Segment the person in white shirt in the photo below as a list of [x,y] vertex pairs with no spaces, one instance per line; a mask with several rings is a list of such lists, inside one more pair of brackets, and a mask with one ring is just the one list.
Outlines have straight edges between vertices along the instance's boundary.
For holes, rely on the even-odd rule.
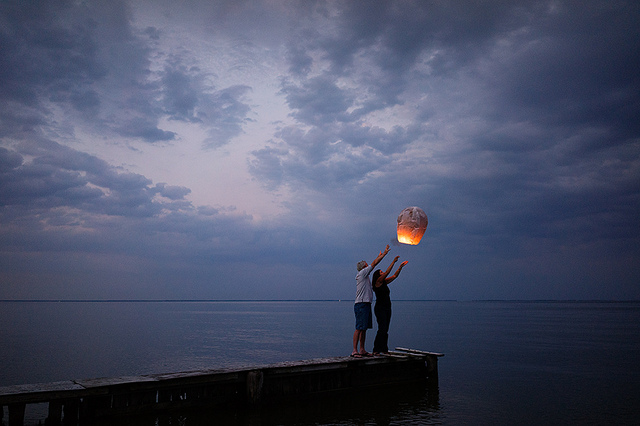
[[[357,263],[356,288],[356,296],[354,310],[356,321],[356,325],[353,337],[353,350],[350,356],[354,357],[371,356],[365,349],[366,330],[373,327],[372,318],[371,304],[373,300],[373,293],[371,281],[369,276],[374,267],[384,258],[389,251],[389,245],[387,245],[384,251],[380,252],[370,265],[364,260]],[[361,348],[358,350],[358,343]]]

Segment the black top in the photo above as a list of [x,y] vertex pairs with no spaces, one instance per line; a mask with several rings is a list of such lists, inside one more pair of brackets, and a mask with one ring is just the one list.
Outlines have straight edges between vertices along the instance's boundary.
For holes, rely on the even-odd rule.
[[378,287],[372,285],[374,291],[376,295],[376,304],[386,304],[391,305],[390,294],[390,290],[387,284],[384,283]]

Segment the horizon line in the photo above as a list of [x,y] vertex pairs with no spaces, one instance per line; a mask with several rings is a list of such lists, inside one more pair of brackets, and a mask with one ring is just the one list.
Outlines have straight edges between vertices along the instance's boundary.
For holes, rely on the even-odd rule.
[[[152,303],[183,302],[353,302],[353,299],[0,299],[0,302],[95,302],[103,303],[112,302],[148,302]],[[403,301],[412,302],[522,302],[553,302],[608,303],[631,302],[640,302],[640,299],[394,299],[394,301],[403,302]]]

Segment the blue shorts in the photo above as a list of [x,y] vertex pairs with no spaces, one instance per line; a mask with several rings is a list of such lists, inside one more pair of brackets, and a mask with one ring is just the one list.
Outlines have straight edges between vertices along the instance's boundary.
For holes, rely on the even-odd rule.
[[372,328],[372,321],[371,302],[360,302],[354,304],[354,309],[356,320],[356,330],[364,330]]

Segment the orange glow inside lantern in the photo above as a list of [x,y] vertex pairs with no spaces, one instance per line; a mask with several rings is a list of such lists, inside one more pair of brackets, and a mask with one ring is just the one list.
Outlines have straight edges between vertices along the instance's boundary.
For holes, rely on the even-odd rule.
[[413,245],[417,245],[420,241],[426,230],[428,223],[428,218],[424,211],[418,207],[407,207],[399,214],[397,221],[397,240],[401,243]]

